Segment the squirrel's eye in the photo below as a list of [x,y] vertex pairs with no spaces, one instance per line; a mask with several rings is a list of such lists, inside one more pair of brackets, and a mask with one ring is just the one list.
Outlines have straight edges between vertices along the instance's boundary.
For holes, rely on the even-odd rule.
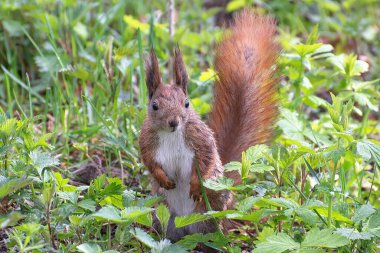
[[189,102],[187,98],[185,101],[185,107],[188,108],[189,106]]
[[153,110],[156,110],[154,111],[158,110],[158,106],[157,102],[154,101],[152,105]]

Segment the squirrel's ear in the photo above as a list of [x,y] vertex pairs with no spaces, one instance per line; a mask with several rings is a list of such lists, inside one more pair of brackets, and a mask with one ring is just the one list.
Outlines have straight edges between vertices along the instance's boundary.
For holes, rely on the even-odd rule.
[[187,94],[187,88],[188,78],[186,70],[182,57],[182,55],[179,48],[177,46],[174,53],[174,79],[177,86],[181,87],[185,94]]
[[145,58],[145,66],[146,80],[146,84],[148,89],[149,99],[151,99],[154,93],[157,88],[161,83],[161,78],[158,61],[155,53],[153,49],[151,49],[149,56]]

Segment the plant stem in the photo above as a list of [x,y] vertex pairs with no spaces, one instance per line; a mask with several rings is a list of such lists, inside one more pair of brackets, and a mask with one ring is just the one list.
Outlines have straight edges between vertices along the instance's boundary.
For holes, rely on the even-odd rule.
[[[198,162],[197,160],[195,161],[196,165],[197,175],[200,182],[201,189],[203,198],[204,198],[205,203],[207,211],[213,211],[210,204],[204,187],[202,178],[200,172],[198,164]],[[219,234],[224,238],[226,238],[225,237],[219,226],[218,222],[217,222],[215,217],[212,217],[213,222]]]
[[330,190],[328,202],[328,220],[327,222],[328,228],[331,228],[332,214],[332,206],[333,194],[334,188],[335,176],[338,162],[336,162],[335,161],[333,170],[330,176]]

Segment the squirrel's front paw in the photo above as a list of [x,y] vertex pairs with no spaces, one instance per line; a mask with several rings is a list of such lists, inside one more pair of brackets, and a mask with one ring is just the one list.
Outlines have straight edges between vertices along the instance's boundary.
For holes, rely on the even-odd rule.
[[160,186],[166,189],[166,190],[170,190],[175,188],[176,186],[176,184],[172,181],[169,179],[165,181],[160,183]]
[[195,201],[196,201],[200,200],[201,196],[201,189],[199,184],[191,184],[190,189],[190,197]]

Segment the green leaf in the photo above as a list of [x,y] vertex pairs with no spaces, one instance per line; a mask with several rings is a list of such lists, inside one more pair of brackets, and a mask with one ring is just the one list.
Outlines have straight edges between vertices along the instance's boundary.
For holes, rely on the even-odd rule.
[[232,12],[242,8],[246,5],[246,0],[234,0],[232,1],[231,1],[227,4],[226,9],[227,12]]
[[213,180],[209,179],[204,182],[204,187],[217,191],[224,190],[232,190],[233,188],[234,182],[231,178],[223,177],[215,180]]
[[156,215],[158,219],[160,222],[162,229],[162,230],[165,235],[167,230],[168,224],[168,222],[170,217],[170,213],[168,209],[165,205],[162,204],[158,206],[156,210]]
[[371,228],[379,228],[380,226],[380,209],[377,209],[375,213],[371,216],[368,223],[368,227]]
[[121,211],[121,215],[122,219],[127,219],[131,221],[131,222],[135,221],[138,217],[147,215],[149,213],[153,211],[153,209],[151,208],[145,207],[131,206],[133,207],[128,207]]
[[252,206],[259,200],[259,198],[251,196],[249,197],[248,197],[239,201],[236,208],[240,211],[244,213],[245,213],[250,210],[251,210]]
[[150,248],[152,248],[156,246],[157,244],[157,242],[147,233],[143,230],[139,228],[135,228],[134,230],[131,230],[131,233],[140,241]]
[[377,211],[373,208],[373,206],[369,204],[364,204],[358,209],[357,210],[352,218],[352,220],[354,223],[358,223],[363,220],[367,218]]
[[104,207],[92,215],[94,217],[100,220],[106,221],[110,221],[118,223],[123,221],[122,220],[118,210],[115,207],[111,206],[106,206]]
[[184,247],[185,249],[190,250],[194,249],[197,245],[199,243],[205,243],[213,239],[216,235],[215,233],[204,234],[200,234],[196,233],[196,234],[187,235],[179,241],[176,243]]
[[284,252],[288,250],[297,250],[300,248],[300,244],[296,242],[288,235],[283,233],[280,233],[274,236],[270,236],[266,238],[266,241],[259,243],[256,248],[251,252],[256,253],[274,253],[272,252],[280,253]]
[[[334,210],[332,212],[332,218],[337,221],[340,221],[345,222],[351,224],[352,224],[352,220],[344,216],[338,212]],[[308,209],[312,209],[316,210],[319,214],[323,216],[328,217],[328,208],[326,207],[307,207]]]
[[40,150],[35,150],[30,153],[30,157],[32,164],[34,167],[38,172],[40,176],[41,178],[42,176],[42,170],[45,168],[57,165],[59,165],[59,160],[48,153]]
[[225,171],[232,171],[236,170],[240,171],[242,165],[241,163],[236,161],[233,161],[224,165]]
[[141,215],[136,218],[135,221],[136,222],[147,227],[152,227],[153,221],[152,215],[153,214],[149,213],[145,215]]
[[198,213],[194,213],[186,216],[179,216],[175,217],[175,224],[176,228],[178,228],[186,226],[199,222],[207,220],[211,218],[210,216],[205,215]]
[[78,204],[78,206],[84,209],[88,210],[92,212],[95,212],[96,208],[96,202],[91,199],[85,199],[81,201]]
[[302,248],[312,247],[331,248],[335,248],[344,246],[348,244],[349,244],[349,240],[341,235],[333,233],[333,229],[326,229],[320,230],[317,228],[312,228],[307,234],[304,240],[301,244]]
[[79,252],[88,253],[102,253],[102,248],[101,250],[100,246],[95,243],[84,243],[78,246],[77,247],[77,248]]
[[175,244],[174,245],[167,239],[162,239],[164,240],[160,240],[151,250],[151,253],[187,253],[187,252],[181,245]]
[[301,217],[304,222],[309,225],[314,225],[318,221],[318,217],[316,213],[313,211],[303,207],[300,207],[295,209],[295,213],[300,217]]
[[256,161],[258,160],[265,156],[263,155],[269,152],[269,147],[263,144],[259,144],[261,145],[256,145],[249,148],[246,152],[247,159],[252,163],[258,162]]
[[254,173],[262,173],[275,170],[274,167],[270,166],[271,165],[259,164],[254,164],[250,166],[250,171]]
[[22,214],[19,212],[12,212],[5,215],[0,215],[0,228],[3,229],[7,227],[16,225],[19,220],[23,218]]
[[380,145],[377,143],[379,142],[368,140],[361,140],[357,142],[357,147],[356,149],[358,154],[362,156],[364,160],[365,160],[368,162],[372,161],[372,158],[379,166],[380,164]]
[[368,232],[359,232],[355,230],[352,228],[337,228],[336,231],[336,233],[347,238],[347,239],[354,240],[359,240],[357,239],[364,240],[370,240],[374,235]]
[[28,185],[31,184],[32,180],[29,178],[20,178],[8,179],[0,175],[0,200],[6,196],[18,190],[23,188]]

